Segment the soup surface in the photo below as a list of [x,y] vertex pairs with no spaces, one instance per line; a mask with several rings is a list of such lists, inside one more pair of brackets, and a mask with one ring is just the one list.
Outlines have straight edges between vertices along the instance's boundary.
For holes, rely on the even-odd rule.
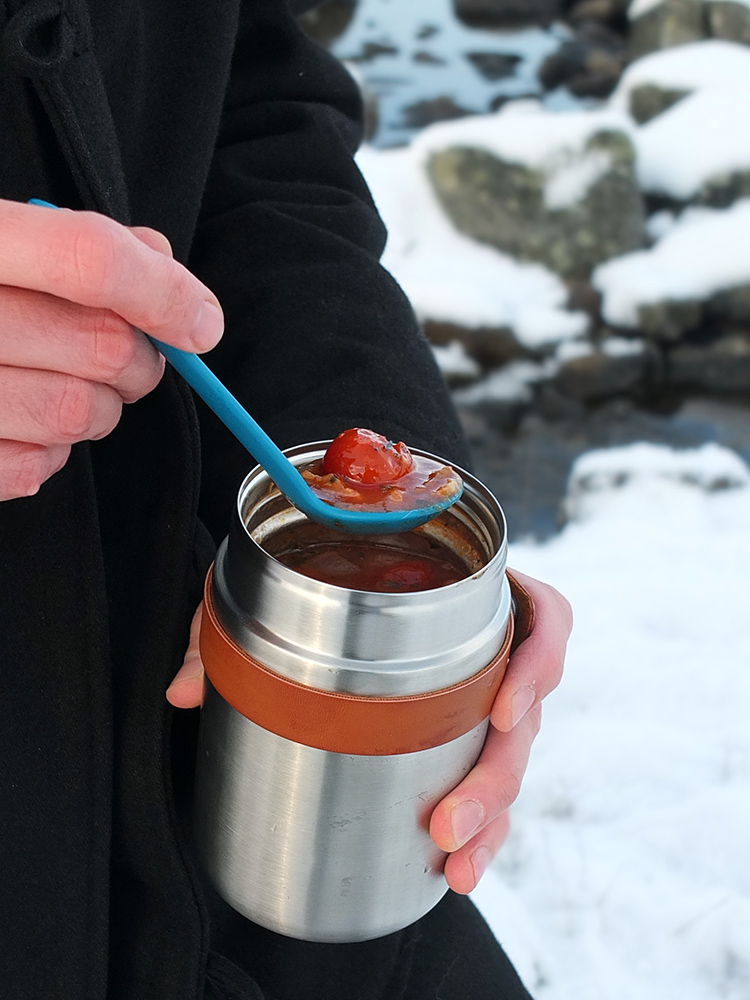
[[265,547],[277,560],[301,574],[323,582],[350,589],[377,592],[413,592],[433,589],[454,583],[469,576],[470,570],[460,557],[450,549],[423,534],[412,532],[387,536],[354,536],[330,532],[328,537],[320,537],[321,532],[306,521],[281,530],[266,542]]

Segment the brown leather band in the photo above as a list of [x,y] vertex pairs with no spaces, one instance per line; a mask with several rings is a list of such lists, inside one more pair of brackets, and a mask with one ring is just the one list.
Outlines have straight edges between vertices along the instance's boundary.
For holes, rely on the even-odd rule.
[[392,755],[414,752],[446,743],[471,730],[487,717],[506,669],[514,633],[513,615],[510,619],[502,649],[489,665],[465,681],[432,693],[393,698],[361,696],[312,688],[283,677],[254,660],[229,637],[218,621],[212,604],[210,571],[206,580],[204,609],[200,638],[200,649],[207,676],[218,693],[241,714],[265,729],[293,741],[333,752],[363,755]]

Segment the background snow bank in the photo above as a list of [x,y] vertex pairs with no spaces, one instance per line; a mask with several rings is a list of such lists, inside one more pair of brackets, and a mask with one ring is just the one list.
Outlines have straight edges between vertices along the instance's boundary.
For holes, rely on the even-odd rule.
[[572,601],[576,618],[563,685],[545,703],[545,720],[514,817],[513,835],[474,896],[538,1000],[746,1000],[750,993],[750,863],[750,622],[747,581],[750,562],[750,473],[734,453],[713,445],[680,454],[659,446],[642,445],[585,455],[573,469],[570,494],[570,523],[547,545],[512,545],[510,563],[557,585]]
[[616,325],[635,328],[639,324],[638,310],[640,306],[672,300],[704,300],[721,291],[747,284],[750,280],[750,199],[742,199],[726,210],[698,208],[686,209],[667,233],[652,249],[631,253],[608,261],[596,268],[592,276],[592,283],[603,295],[602,315],[607,321]]

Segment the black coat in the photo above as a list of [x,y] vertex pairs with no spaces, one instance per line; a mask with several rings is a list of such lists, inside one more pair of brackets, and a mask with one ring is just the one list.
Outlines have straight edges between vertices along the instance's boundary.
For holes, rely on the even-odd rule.
[[[207,360],[282,446],[332,435],[360,423],[465,464],[462,439],[440,379],[404,296],[378,264],[385,234],[351,156],[359,137],[359,98],[345,70],[302,36],[281,0],[6,0],[0,3],[0,197],[23,200],[33,197],[110,214],[122,222],[155,227],[221,300],[228,323],[224,340]],[[204,888],[194,869],[187,820],[197,712],[173,712],[163,694],[181,661],[214,541],[224,535],[236,487],[252,462],[169,369],[155,392],[126,408],[118,428],[103,441],[75,446],[68,464],[35,497],[0,503],[0,994],[7,1000],[192,1000],[201,996],[258,997],[252,979],[228,971],[207,953],[214,947]]]

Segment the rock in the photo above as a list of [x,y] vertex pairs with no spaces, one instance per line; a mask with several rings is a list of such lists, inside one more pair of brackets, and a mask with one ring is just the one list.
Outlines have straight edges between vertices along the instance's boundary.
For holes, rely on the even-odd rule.
[[669,351],[667,363],[667,379],[674,386],[703,389],[713,392],[750,392],[750,332],[735,332],[723,336],[708,344],[679,344]]
[[644,335],[657,341],[677,341],[688,331],[695,329],[700,325],[703,317],[703,302],[696,300],[665,300],[661,302],[638,306],[638,328]]
[[663,0],[630,22],[629,59],[633,61],[648,53],[704,39],[708,34],[708,26],[703,4],[695,0]]
[[713,0],[705,4],[707,21],[710,35],[714,37],[743,44],[750,45],[750,9],[746,4],[732,0]]
[[453,120],[471,115],[470,111],[456,104],[451,97],[445,96],[418,102],[403,109],[403,118],[408,127],[421,128],[439,121]]
[[705,181],[694,200],[698,203],[718,208],[727,208],[739,199],[750,197],[750,171],[734,171],[727,174],[715,176]]
[[[654,364],[656,350],[640,341],[628,341],[618,337],[611,337],[595,347],[584,345],[568,345],[568,353],[573,355],[566,358],[566,350],[561,350],[562,364],[555,380],[555,385],[563,395],[583,401],[589,401],[644,389]],[[579,353],[570,350],[580,346]]]
[[[634,154],[629,138],[622,132],[608,129],[593,131],[586,140],[576,139],[576,145],[561,145],[548,158],[549,166],[542,170],[502,159],[481,149],[454,146],[433,153],[426,164],[436,195],[459,231],[523,260],[541,262],[564,277],[587,278],[595,264],[646,245],[643,203],[634,176]],[[524,117],[524,127],[542,131],[549,120],[544,113]]]
[[691,92],[690,90],[664,88],[651,84],[643,84],[632,88],[629,94],[629,107],[631,115],[639,124],[643,124],[665,111]]
[[299,23],[307,34],[321,45],[328,46],[346,30],[352,20],[356,7],[356,0],[331,0],[312,9],[305,9],[312,7],[316,0],[292,0],[292,10],[299,15]]
[[508,328],[465,328],[451,323],[428,320],[423,323],[424,333],[432,345],[447,346],[452,343],[457,342],[463,346],[469,356],[473,358],[484,368],[493,368],[502,366],[511,361],[526,357],[527,353]]
[[367,62],[381,55],[395,55],[399,52],[395,46],[385,43],[368,41],[364,43],[359,53],[349,57],[348,61],[355,63]]
[[513,54],[494,52],[468,52],[466,57],[477,69],[484,78],[490,81],[506,78],[513,75],[516,67],[521,60],[520,56]]
[[716,294],[707,302],[706,313],[709,318],[715,318],[743,324],[750,324],[750,286],[742,285]]
[[585,89],[582,80],[590,76],[606,81],[603,92],[592,96],[608,96],[617,84],[624,65],[623,58],[606,50],[581,41],[572,41],[565,44],[556,52],[547,57],[543,62],[539,71],[539,78],[545,89],[551,90],[563,85],[571,86],[574,81],[578,81],[578,90],[573,91],[584,97],[581,91]]
[[490,100],[488,107],[488,111],[497,111],[506,105],[512,102],[517,102],[530,100],[535,101],[539,100],[539,92],[526,92],[526,93],[510,95],[506,94],[498,94]]
[[442,66],[446,65],[446,60],[435,56],[429,52],[424,50],[420,50],[415,52],[412,58],[415,63],[426,65],[438,66]]
[[581,0],[573,5],[567,15],[567,19],[574,24],[591,20],[607,23],[621,20],[625,16],[630,0]]
[[562,0],[453,0],[455,14],[460,21],[472,27],[499,27],[522,24],[549,24],[562,16]]
[[571,279],[566,282],[568,294],[567,308],[573,312],[581,311],[590,316],[594,327],[598,326],[601,319],[601,306],[602,296],[593,286],[590,281],[582,279]]

